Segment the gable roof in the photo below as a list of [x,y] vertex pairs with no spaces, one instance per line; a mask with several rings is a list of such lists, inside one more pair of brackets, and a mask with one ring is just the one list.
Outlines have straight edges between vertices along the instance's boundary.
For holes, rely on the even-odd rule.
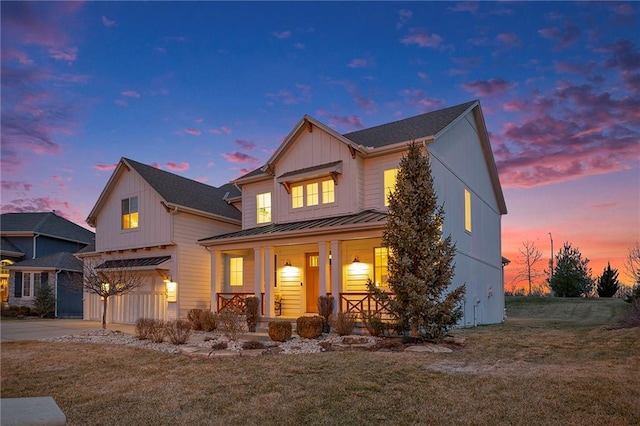
[[70,253],[66,252],[60,252],[51,255],[39,257],[34,259],[30,259],[19,262],[5,268],[14,270],[37,269],[51,269],[68,271],[83,272],[83,262]]
[[4,237],[0,237],[0,251],[3,255],[15,257],[21,257],[25,255],[25,253],[11,242],[11,241]]
[[31,235],[38,234],[65,240],[89,244],[94,241],[95,235],[92,231],[86,229],[60,216],[53,212],[36,212],[32,213],[5,213],[0,216],[0,233],[4,236],[16,235],[20,234],[25,235]]
[[116,178],[125,168],[133,170],[141,176],[160,196],[168,205],[185,208],[237,221],[241,220],[241,212],[225,201],[227,197],[239,195],[239,191],[232,185],[227,184],[219,188],[208,185],[123,157],[111,177],[87,219],[90,224],[95,223],[95,217],[105,201],[108,193],[115,183]]

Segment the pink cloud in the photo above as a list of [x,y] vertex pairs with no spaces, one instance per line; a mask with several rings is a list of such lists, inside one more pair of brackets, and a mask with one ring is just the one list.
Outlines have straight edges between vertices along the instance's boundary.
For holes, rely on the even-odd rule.
[[274,32],[271,34],[275,37],[279,39],[285,39],[291,37],[292,34],[291,31],[287,30],[286,31]]
[[477,13],[479,7],[478,2],[472,1],[468,2],[456,2],[454,6],[448,8],[449,11],[458,12],[465,12],[473,14]]
[[351,68],[365,68],[369,66],[370,66],[370,60],[366,58],[355,58],[351,60],[351,61],[347,66]]
[[424,30],[420,29],[416,30],[414,29],[411,34],[408,35],[401,39],[400,42],[406,45],[410,45],[415,44],[421,47],[428,47],[437,48],[441,46],[443,39],[440,35],[436,34],[427,34]]
[[111,171],[115,169],[117,165],[117,163],[109,164],[104,164],[101,163],[94,165],[93,168],[100,171]]
[[153,167],[157,169],[162,169],[162,165],[158,164],[160,163],[154,162],[150,165]]
[[188,170],[190,167],[189,163],[185,162],[183,162],[179,164],[172,162],[167,162],[166,165],[167,169],[177,172],[182,172]]
[[1,56],[3,61],[8,61],[15,60],[21,64],[26,65],[33,64],[33,61],[29,58],[25,52],[14,49],[8,48],[3,48],[1,52]]
[[398,13],[399,19],[397,24],[396,25],[396,29],[400,29],[406,25],[411,19],[414,13],[410,10],[402,9],[398,11]]
[[256,147],[256,143],[249,141],[240,139],[236,139],[238,140],[235,140],[235,143],[241,147],[241,149],[248,151],[252,150]]
[[411,90],[413,89],[406,89],[400,92],[400,94],[404,99],[405,103],[412,105],[418,109],[422,113],[426,112],[431,111],[436,108],[445,105],[443,101],[438,99],[428,98],[423,90],[419,89]]
[[196,181],[201,183],[205,183],[209,180],[208,177],[204,176],[203,176],[193,179]]
[[121,92],[121,95],[126,97],[135,98],[139,98],[142,96],[136,91],[130,90],[126,90]]
[[568,47],[577,41],[580,35],[580,29],[574,24],[572,22],[566,21],[563,27],[558,26],[554,26],[541,29],[538,32],[541,36],[557,43],[557,47],[564,48]]
[[1,180],[1,186],[2,190],[9,191],[13,191],[25,193],[31,191],[34,185],[29,183],[23,182]]
[[475,96],[482,97],[490,97],[503,94],[512,88],[516,86],[516,83],[511,83],[501,79],[491,79],[489,80],[479,80],[462,84],[462,87],[466,90],[475,94]]
[[345,127],[349,130],[356,129],[361,129],[364,127],[360,118],[360,117],[354,115],[350,116],[340,116],[329,112],[325,110],[318,110],[317,113],[322,116],[326,116],[330,124],[337,126],[341,126]]
[[48,51],[51,57],[58,60],[75,61],[77,58],[78,47],[51,47]]
[[520,39],[516,34],[512,33],[500,33],[496,38],[499,44],[509,47],[519,46],[523,43]]
[[235,163],[244,163],[255,164],[259,161],[257,158],[241,152],[236,151],[231,153],[223,153],[222,156],[228,161]]
[[310,92],[311,90],[310,86],[301,84],[295,84],[293,91],[286,89],[284,89],[274,93],[267,93],[265,96],[274,100],[282,103],[286,105],[290,105],[297,104],[301,102],[308,102],[311,96]]
[[199,129],[192,128],[188,128],[184,130],[184,132],[191,135],[198,136],[202,133],[201,132]]
[[219,129],[221,130],[227,134],[231,134],[232,132],[231,128],[226,126],[223,126]]
[[197,117],[193,120],[197,123],[201,123],[203,122],[203,118],[201,117]]
[[209,133],[217,135],[219,135],[223,132],[221,130],[215,129],[211,129],[210,128]]
[[125,100],[121,99],[116,99],[115,101],[114,99],[114,104],[115,104],[122,107],[127,107],[128,105],[128,104]]
[[115,26],[117,26],[117,24],[115,20],[112,20],[103,15],[101,18],[103,25],[107,28],[111,28]]

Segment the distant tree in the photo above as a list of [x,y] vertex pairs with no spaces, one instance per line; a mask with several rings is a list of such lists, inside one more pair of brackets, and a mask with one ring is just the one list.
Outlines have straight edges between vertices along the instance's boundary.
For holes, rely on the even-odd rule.
[[640,286],[640,243],[636,242],[634,246],[628,249],[627,258],[625,262],[625,271],[627,276],[631,281],[634,286]]
[[102,320],[102,328],[106,330],[106,317],[109,299],[114,296],[127,294],[144,285],[145,283],[140,273],[134,270],[128,265],[127,260],[106,260],[103,258],[95,258],[93,259],[85,258],[83,264],[83,276],[79,278],[79,284],[86,292],[94,294],[100,297],[103,305]]
[[515,278],[516,282],[525,281],[528,283],[528,294],[532,296],[532,285],[535,279],[541,276],[536,265],[542,257],[542,252],[536,247],[534,242],[527,240],[522,243],[522,246],[519,250],[521,256],[517,262],[522,265],[522,269],[518,273]]
[[35,290],[35,297],[33,301],[33,309],[42,319],[46,316],[55,316],[55,309],[56,299],[54,290],[48,282],[42,282],[37,284]]
[[617,292],[620,286],[618,280],[618,269],[612,269],[608,262],[608,266],[604,270],[602,274],[597,281],[597,292],[599,297],[613,297]]
[[559,250],[555,257],[556,261],[553,275],[550,280],[550,287],[558,297],[572,297],[589,296],[592,291],[594,283],[591,277],[591,270],[588,266],[589,260],[583,257],[578,248],[573,248],[570,243],[565,242],[563,248]]
[[389,207],[386,227],[383,232],[382,244],[389,248],[390,254],[388,261],[388,281],[390,290],[396,295],[392,300],[369,280],[368,287],[375,296],[388,302],[391,311],[402,324],[411,329],[411,336],[416,337],[420,336],[436,340],[444,337],[448,329],[457,323],[462,316],[462,302],[465,291],[465,285],[450,290],[454,269],[455,246],[449,236],[443,239],[441,232],[444,216],[444,209],[438,205],[428,157],[423,154],[419,144],[412,142],[400,163],[394,190],[389,197]]

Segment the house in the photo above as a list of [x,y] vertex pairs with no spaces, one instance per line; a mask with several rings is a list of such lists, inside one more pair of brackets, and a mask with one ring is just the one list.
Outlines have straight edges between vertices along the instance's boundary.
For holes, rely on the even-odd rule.
[[[226,200],[239,196],[236,186],[228,185],[218,188],[204,184],[122,157],[89,215],[87,222],[96,229],[95,251],[81,255],[86,265],[99,268],[118,268],[121,264],[141,275],[144,285],[129,294],[109,298],[107,322],[132,323],[142,317],[166,320],[186,316],[190,308],[210,309],[211,283],[210,254],[196,241],[204,236],[232,232],[241,228],[241,215],[239,210]],[[97,295],[85,292],[84,307],[84,319],[99,320],[102,316],[102,303]]]
[[451,236],[456,245],[454,285],[467,284],[462,326],[500,322],[503,318],[504,306],[501,246],[501,217],[507,211],[479,100],[366,129],[341,135],[315,118],[305,115],[291,131],[264,166],[233,181],[242,193],[227,200],[242,209],[242,229],[226,233],[212,233],[198,242],[211,254],[211,306],[216,309],[251,295],[262,298],[265,317],[295,318],[301,315],[317,312],[318,296],[331,294],[336,302],[333,310],[357,312],[376,309],[366,290],[366,281],[369,277],[381,288],[387,287],[387,261],[390,251],[380,243],[387,212],[387,194],[394,188],[397,168],[409,142],[416,141],[423,145],[429,156],[437,195],[445,210],[443,233]]
[[0,251],[2,270],[0,281],[2,288],[2,302],[4,306],[32,306],[36,290],[40,284],[47,283],[53,287],[56,297],[56,317],[82,317],[82,292],[74,284],[76,274],[83,272],[81,264],[72,254],[91,246],[94,240],[94,233],[77,225],[53,212],[39,212],[37,213],[7,213],[0,215],[0,230],[1,244]]

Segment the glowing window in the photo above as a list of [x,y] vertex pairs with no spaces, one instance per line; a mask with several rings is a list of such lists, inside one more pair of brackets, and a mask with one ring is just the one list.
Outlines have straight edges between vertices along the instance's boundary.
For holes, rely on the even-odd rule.
[[384,205],[387,206],[389,205],[389,196],[395,189],[398,169],[390,169],[384,171]]
[[243,257],[233,257],[229,259],[229,282],[230,286],[243,286]]
[[324,204],[333,203],[335,200],[335,195],[334,180],[326,180],[322,182],[322,203]]
[[318,183],[317,182],[315,183],[307,184],[306,187],[307,195],[306,193],[307,202],[307,206],[309,206],[318,205],[319,201]]
[[319,255],[312,255],[308,256],[309,267],[318,267],[319,265]]
[[138,201],[138,197],[130,197],[132,198],[122,199],[122,229],[134,229],[138,227],[139,223]]
[[465,216],[464,215],[465,221],[465,229],[468,233],[472,231],[472,224],[471,201],[471,194],[466,188],[464,191],[464,206],[465,212],[464,210]]
[[388,254],[389,252],[387,247],[375,247],[374,250],[374,281],[377,286],[382,286],[386,287],[388,284]]
[[271,222],[271,194],[270,192],[264,193],[256,195],[257,209],[257,223],[267,223]]
[[304,206],[304,189],[302,185],[297,185],[299,186],[295,186],[291,187],[292,204],[292,208],[300,208]]

